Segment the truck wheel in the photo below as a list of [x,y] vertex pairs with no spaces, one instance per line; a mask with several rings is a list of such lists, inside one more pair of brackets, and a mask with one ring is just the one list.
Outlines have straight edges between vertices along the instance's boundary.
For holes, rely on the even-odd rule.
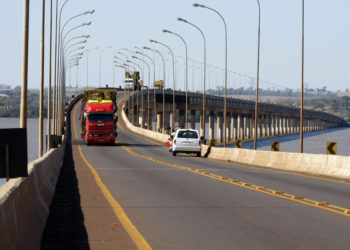
[[173,156],[176,156],[176,153],[178,152],[174,151],[172,153]]

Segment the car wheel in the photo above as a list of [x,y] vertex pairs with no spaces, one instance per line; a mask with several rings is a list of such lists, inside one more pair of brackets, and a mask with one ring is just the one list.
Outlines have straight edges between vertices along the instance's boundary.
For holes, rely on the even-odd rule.
[[197,152],[197,157],[201,157],[201,152]]
[[178,152],[174,151],[172,153],[173,156],[176,156],[176,153]]

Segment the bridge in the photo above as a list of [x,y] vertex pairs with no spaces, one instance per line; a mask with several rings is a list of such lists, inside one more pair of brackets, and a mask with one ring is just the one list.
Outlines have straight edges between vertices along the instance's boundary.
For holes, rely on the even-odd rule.
[[[12,150],[11,145],[24,146],[12,137],[11,144],[0,141],[0,174],[7,177],[7,182],[0,187],[0,250],[73,249],[85,250],[120,249],[350,249],[350,156],[303,153],[303,132],[322,131],[348,126],[345,120],[333,114],[304,108],[304,0],[302,6],[302,50],[300,97],[300,105],[291,106],[270,104],[259,101],[260,80],[260,0],[254,1],[259,11],[258,33],[256,77],[244,76],[254,83],[256,102],[231,97],[227,95],[229,76],[227,44],[227,25],[223,15],[214,8],[195,3],[191,7],[208,11],[222,19],[225,30],[225,45],[214,43],[216,49],[225,48],[225,54],[213,53],[225,66],[223,77],[210,77],[211,71],[207,59],[207,39],[200,27],[182,18],[176,20],[199,30],[203,38],[203,61],[192,60],[193,91],[189,91],[188,50],[186,40],[177,33],[163,29],[163,33],[180,38],[182,52],[185,47],[185,57],[178,57],[168,44],[151,39],[152,46],[122,48],[110,54],[107,37],[116,37],[116,30],[122,30],[122,24],[128,29],[117,39],[127,43],[141,40],[142,30],[157,25],[148,23],[150,11],[156,10],[162,26],[170,6],[182,8],[181,1],[168,1],[165,6],[149,1],[145,4],[145,16],[135,10],[143,5],[133,6],[127,1],[110,1],[110,5],[117,2],[123,11],[114,16],[115,8],[108,7],[111,12],[101,12],[100,18],[108,17],[108,22],[99,27],[97,41],[107,43],[84,48],[91,33],[75,36],[70,33],[93,23],[89,21],[73,26],[76,20],[94,14],[95,10],[86,11],[67,18],[67,10],[88,6],[89,2],[56,1],[56,7],[50,2],[50,39],[45,36],[46,1],[42,0],[41,71],[40,77],[38,159],[24,165],[24,172],[13,177],[14,160],[25,159],[25,155]],[[77,86],[82,55],[86,55],[86,68],[83,85],[91,89],[92,82],[101,88],[105,76],[113,74],[113,91],[117,92],[116,102],[108,101],[110,109],[114,111],[117,102],[118,136],[112,145],[86,145],[81,137],[83,94],[76,89],[77,95],[72,95],[72,73],[76,73]],[[226,146],[242,140],[261,140],[286,136],[300,133],[301,153],[263,151],[246,149]],[[180,153],[173,157],[168,148],[169,134],[179,128],[198,129],[202,137],[200,158]],[[24,0],[24,20],[20,125],[22,133],[27,132],[27,94],[29,70],[29,0]],[[47,87],[47,149],[44,153],[44,105],[45,87]],[[115,68],[123,69],[124,87],[115,88]],[[234,34],[247,45],[244,57],[249,58],[251,38]],[[344,54],[342,43],[333,47],[332,55]],[[210,88],[223,88],[224,95],[208,94]],[[90,78],[96,76],[92,71],[91,62],[98,63],[98,80]],[[109,114],[112,130],[108,135],[114,139],[115,117]],[[323,69],[315,59],[309,61],[315,69]],[[90,53],[99,49],[99,58],[92,60]],[[208,19],[208,26],[220,31],[216,23]],[[122,17],[127,16],[113,25],[111,17]],[[198,80],[195,74],[198,63],[202,79]],[[296,73],[289,69],[292,73],[284,78],[291,82]],[[246,21],[255,20],[248,14],[256,12],[243,13]],[[107,67],[103,55],[109,57],[112,67]],[[250,28],[240,15],[243,30]],[[326,147],[335,154],[334,141]],[[183,76],[185,92],[178,90]],[[335,57],[335,67],[341,67],[342,61]],[[324,26],[313,29],[315,35],[320,29],[325,35]],[[279,29],[274,36],[284,37],[283,30]],[[104,27],[113,27],[113,32],[104,33]],[[48,40],[50,53],[46,55],[45,44]],[[334,32],[345,19],[332,26]],[[340,69],[332,77],[332,82],[336,82]],[[266,62],[276,66],[276,61],[265,58]],[[9,40],[4,49],[17,42]],[[265,40],[275,48],[278,43]],[[220,38],[211,34],[212,42]],[[178,58],[184,61],[183,65],[178,66]],[[28,148],[34,147],[34,142],[29,141]],[[204,22],[204,12],[198,16]],[[274,66],[273,75],[280,69]],[[108,6],[94,1],[97,6]],[[281,10],[272,9],[277,13],[285,13]],[[8,7],[17,1],[8,1]],[[133,19],[137,19],[137,25],[133,26]],[[298,22],[287,20],[290,25]],[[95,103],[102,103],[101,99],[96,99]],[[292,36],[293,28],[287,33]],[[114,70],[107,73],[107,68]]]
[[[203,93],[187,93],[187,105],[186,104],[186,92],[167,90],[154,89],[150,91],[144,90],[139,93],[133,93],[128,100],[126,106],[126,112],[129,118],[134,124],[143,128],[148,127],[147,123],[151,125],[153,120],[155,125],[155,132],[162,128],[163,134],[168,130],[173,131],[175,123],[182,128],[186,128],[186,106],[187,106],[190,128],[196,129],[195,124],[198,119],[201,123],[201,135],[204,135],[202,122],[203,118]],[[259,103],[259,107],[257,133],[257,137],[261,138],[282,135],[294,134],[300,132],[300,112],[299,108],[265,103]],[[255,102],[240,99],[228,98],[226,115],[227,119],[226,132],[227,141],[232,141],[238,139],[251,139],[254,135],[254,122]],[[205,122],[209,127],[208,140],[216,138],[218,142],[223,142],[223,131],[224,97],[222,96],[206,95],[204,100],[205,104]],[[319,111],[309,110],[304,110],[304,127],[303,131],[307,132],[332,128],[347,126],[347,123],[343,119],[331,114]],[[174,110],[175,114],[174,125],[172,122]],[[214,129],[215,122],[217,126],[215,136]]]

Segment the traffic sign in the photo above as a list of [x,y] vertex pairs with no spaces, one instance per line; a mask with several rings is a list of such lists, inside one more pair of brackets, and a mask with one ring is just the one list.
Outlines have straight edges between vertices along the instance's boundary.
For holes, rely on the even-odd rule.
[[277,141],[272,141],[271,144],[271,151],[279,151],[279,142]]
[[242,148],[242,140],[238,140],[240,139],[234,141],[235,145],[235,148]]
[[326,154],[329,155],[336,155],[337,153],[337,143],[335,142],[327,142],[326,145]]

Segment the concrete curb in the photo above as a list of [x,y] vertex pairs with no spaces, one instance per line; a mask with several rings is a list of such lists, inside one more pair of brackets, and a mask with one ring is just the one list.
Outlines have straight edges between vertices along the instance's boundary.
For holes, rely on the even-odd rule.
[[[14,250],[17,249],[40,249],[41,238],[49,212],[49,208],[55,191],[55,188],[63,161],[67,137],[67,128],[62,143],[57,149],[52,149],[40,158],[28,164],[28,177],[12,179],[0,187],[0,249]],[[83,96],[79,96],[71,102],[68,108],[68,114],[75,103]]]

